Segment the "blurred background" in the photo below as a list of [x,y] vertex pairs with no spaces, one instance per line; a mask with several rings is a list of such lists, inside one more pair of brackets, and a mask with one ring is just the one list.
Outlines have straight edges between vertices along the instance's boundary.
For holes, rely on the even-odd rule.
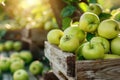
[[[102,6],[105,13],[108,13],[102,17],[107,16],[109,17],[117,11],[119,11],[120,4],[120,0],[75,0],[78,2],[74,2],[75,1],[73,0],[0,0],[0,61],[2,61],[2,59],[7,57],[8,58],[10,59],[10,56],[15,53],[13,52],[18,52],[19,55],[20,53],[20,52],[25,50],[29,51],[32,56],[32,60],[27,65],[25,62],[25,68],[26,70],[29,74],[30,80],[42,80],[44,76],[44,74],[51,70],[49,65],[49,61],[45,58],[44,53],[44,42],[46,39],[47,34],[50,30],[54,29],[59,28],[63,30],[68,27],[69,27],[72,22],[78,21],[79,18],[82,13],[86,11],[87,5],[89,5],[91,3],[98,3]],[[43,68],[42,72],[36,75],[30,73],[32,72],[29,71],[29,67],[32,62],[36,61],[36,60],[43,64],[45,66],[41,67]],[[0,80],[13,80],[13,74],[10,70],[4,71],[3,72],[1,68],[0,70]],[[17,49],[18,50],[14,49],[13,44],[9,43],[11,41],[12,43],[16,43],[14,42],[19,41],[21,45],[17,46],[21,48]],[[73,7],[69,6],[69,8],[65,8],[70,4],[72,4],[72,6],[78,7],[79,5],[79,10],[78,8],[76,12]],[[11,48],[8,50],[7,51],[5,47],[5,43]],[[74,1],[73,2],[69,2],[72,1]]]

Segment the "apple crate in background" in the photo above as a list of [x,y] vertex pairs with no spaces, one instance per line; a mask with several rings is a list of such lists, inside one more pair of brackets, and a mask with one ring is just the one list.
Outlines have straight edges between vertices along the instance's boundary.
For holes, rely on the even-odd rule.
[[3,35],[3,39],[8,40],[21,40],[21,33],[22,29],[16,29],[14,30],[7,30],[4,36]]
[[21,33],[22,35],[22,40],[30,43],[30,42],[34,43],[39,46],[42,47],[44,47],[44,41],[48,38],[46,37],[48,32],[48,31],[38,28],[24,28]]
[[58,46],[53,45],[46,41],[45,42],[45,50],[44,48],[45,55],[48,59],[49,60],[54,73],[59,79],[60,80],[120,80],[120,59],[106,60],[86,60],[76,61],[75,59],[75,55],[71,53],[64,52],[57,47]]
[[52,71],[49,71],[43,75],[43,79],[46,80],[59,80],[56,76]]

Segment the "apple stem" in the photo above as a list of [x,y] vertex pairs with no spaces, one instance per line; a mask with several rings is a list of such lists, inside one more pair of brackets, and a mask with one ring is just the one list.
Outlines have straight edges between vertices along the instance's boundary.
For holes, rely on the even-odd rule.
[[65,37],[66,41],[70,39],[70,36],[68,35],[66,35],[66,39]]
[[89,45],[92,50],[93,47],[91,41]]

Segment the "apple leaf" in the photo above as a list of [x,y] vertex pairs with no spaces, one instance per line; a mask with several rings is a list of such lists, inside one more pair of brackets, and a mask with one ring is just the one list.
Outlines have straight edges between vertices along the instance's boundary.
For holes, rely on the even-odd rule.
[[112,15],[109,13],[101,13],[99,16],[100,20],[102,21],[106,19],[109,19]]
[[64,8],[63,9],[61,12],[61,15],[63,18],[68,17],[72,15],[76,9],[76,7],[71,5],[69,5]]
[[87,41],[90,41],[94,36],[95,38],[95,34],[89,33],[88,32],[86,37]]
[[79,2],[81,0],[63,0],[65,3],[70,4],[74,2]]
[[97,0],[88,0],[89,3],[97,3]]
[[64,30],[68,27],[69,27],[72,19],[69,17],[65,17],[67,18],[63,18],[62,21],[62,29]]

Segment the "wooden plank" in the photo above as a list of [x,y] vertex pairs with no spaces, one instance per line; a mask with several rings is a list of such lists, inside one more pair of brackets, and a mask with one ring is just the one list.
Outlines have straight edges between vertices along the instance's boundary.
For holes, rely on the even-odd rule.
[[[75,55],[71,53],[61,51],[56,45],[53,45],[49,43],[46,40],[45,45],[45,50],[44,48],[45,55],[49,60],[51,64],[51,66],[55,75],[61,80],[120,80],[120,59],[113,59],[109,60],[111,59],[101,60],[87,60],[75,61],[75,60]],[[69,62],[70,60],[70,63],[72,64],[68,65],[67,58]],[[75,70],[75,73],[73,72],[72,71]],[[74,74],[74,76],[72,75],[71,74]],[[70,73],[68,72],[70,71]],[[75,65],[74,63],[75,62]],[[68,68],[69,66],[69,69]],[[72,69],[73,68],[75,69]],[[70,70],[71,69],[71,72]]]
[[40,48],[34,43],[30,43],[29,45],[29,49],[31,52],[34,60],[38,60],[42,61],[42,59],[44,55],[43,50],[45,50]]
[[43,77],[44,77],[44,80],[59,80],[56,76],[52,71],[45,73]]
[[67,76],[69,75],[64,74],[58,65],[54,63],[51,63],[51,65],[53,72],[59,79],[60,80],[75,80],[75,77]]
[[71,53],[64,52],[61,50],[55,45],[53,45],[49,43],[46,41],[45,42],[45,50],[44,48],[45,55],[49,60],[52,64],[54,66],[51,66],[55,69],[54,67],[56,67],[56,70],[57,68],[60,72],[61,70],[61,73],[67,77],[71,77],[74,78],[75,76],[75,56]]
[[93,60],[79,61],[76,62],[76,70],[77,74],[76,72],[77,76],[77,80],[82,80],[80,79],[87,80],[92,80],[90,79],[95,80],[120,80],[120,75],[119,77],[120,73],[120,59],[115,59],[111,60]]
[[21,34],[22,29],[17,29],[15,30],[7,30],[7,31],[4,37],[3,38],[3,39],[8,40],[21,40],[22,35]]
[[32,28],[34,29],[30,29],[30,37],[29,37],[32,41],[32,42],[41,47],[44,47],[44,41],[48,40],[47,39],[47,35],[48,31],[42,29],[36,28]]
[[48,31],[38,28],[31,28],[33,29],[24,28],[21,33],[22,35],[22,36],[21,40],[25,41],[29,43],[34,43],[40,47],[44,47],[44,41],[48,40],[47,39],[47,35]]
[[27,28],[24,28],[21,32],[22,37],[25,38],[29,38],[29,34],[30,36],[29,32],[29,28],[25,27]]

